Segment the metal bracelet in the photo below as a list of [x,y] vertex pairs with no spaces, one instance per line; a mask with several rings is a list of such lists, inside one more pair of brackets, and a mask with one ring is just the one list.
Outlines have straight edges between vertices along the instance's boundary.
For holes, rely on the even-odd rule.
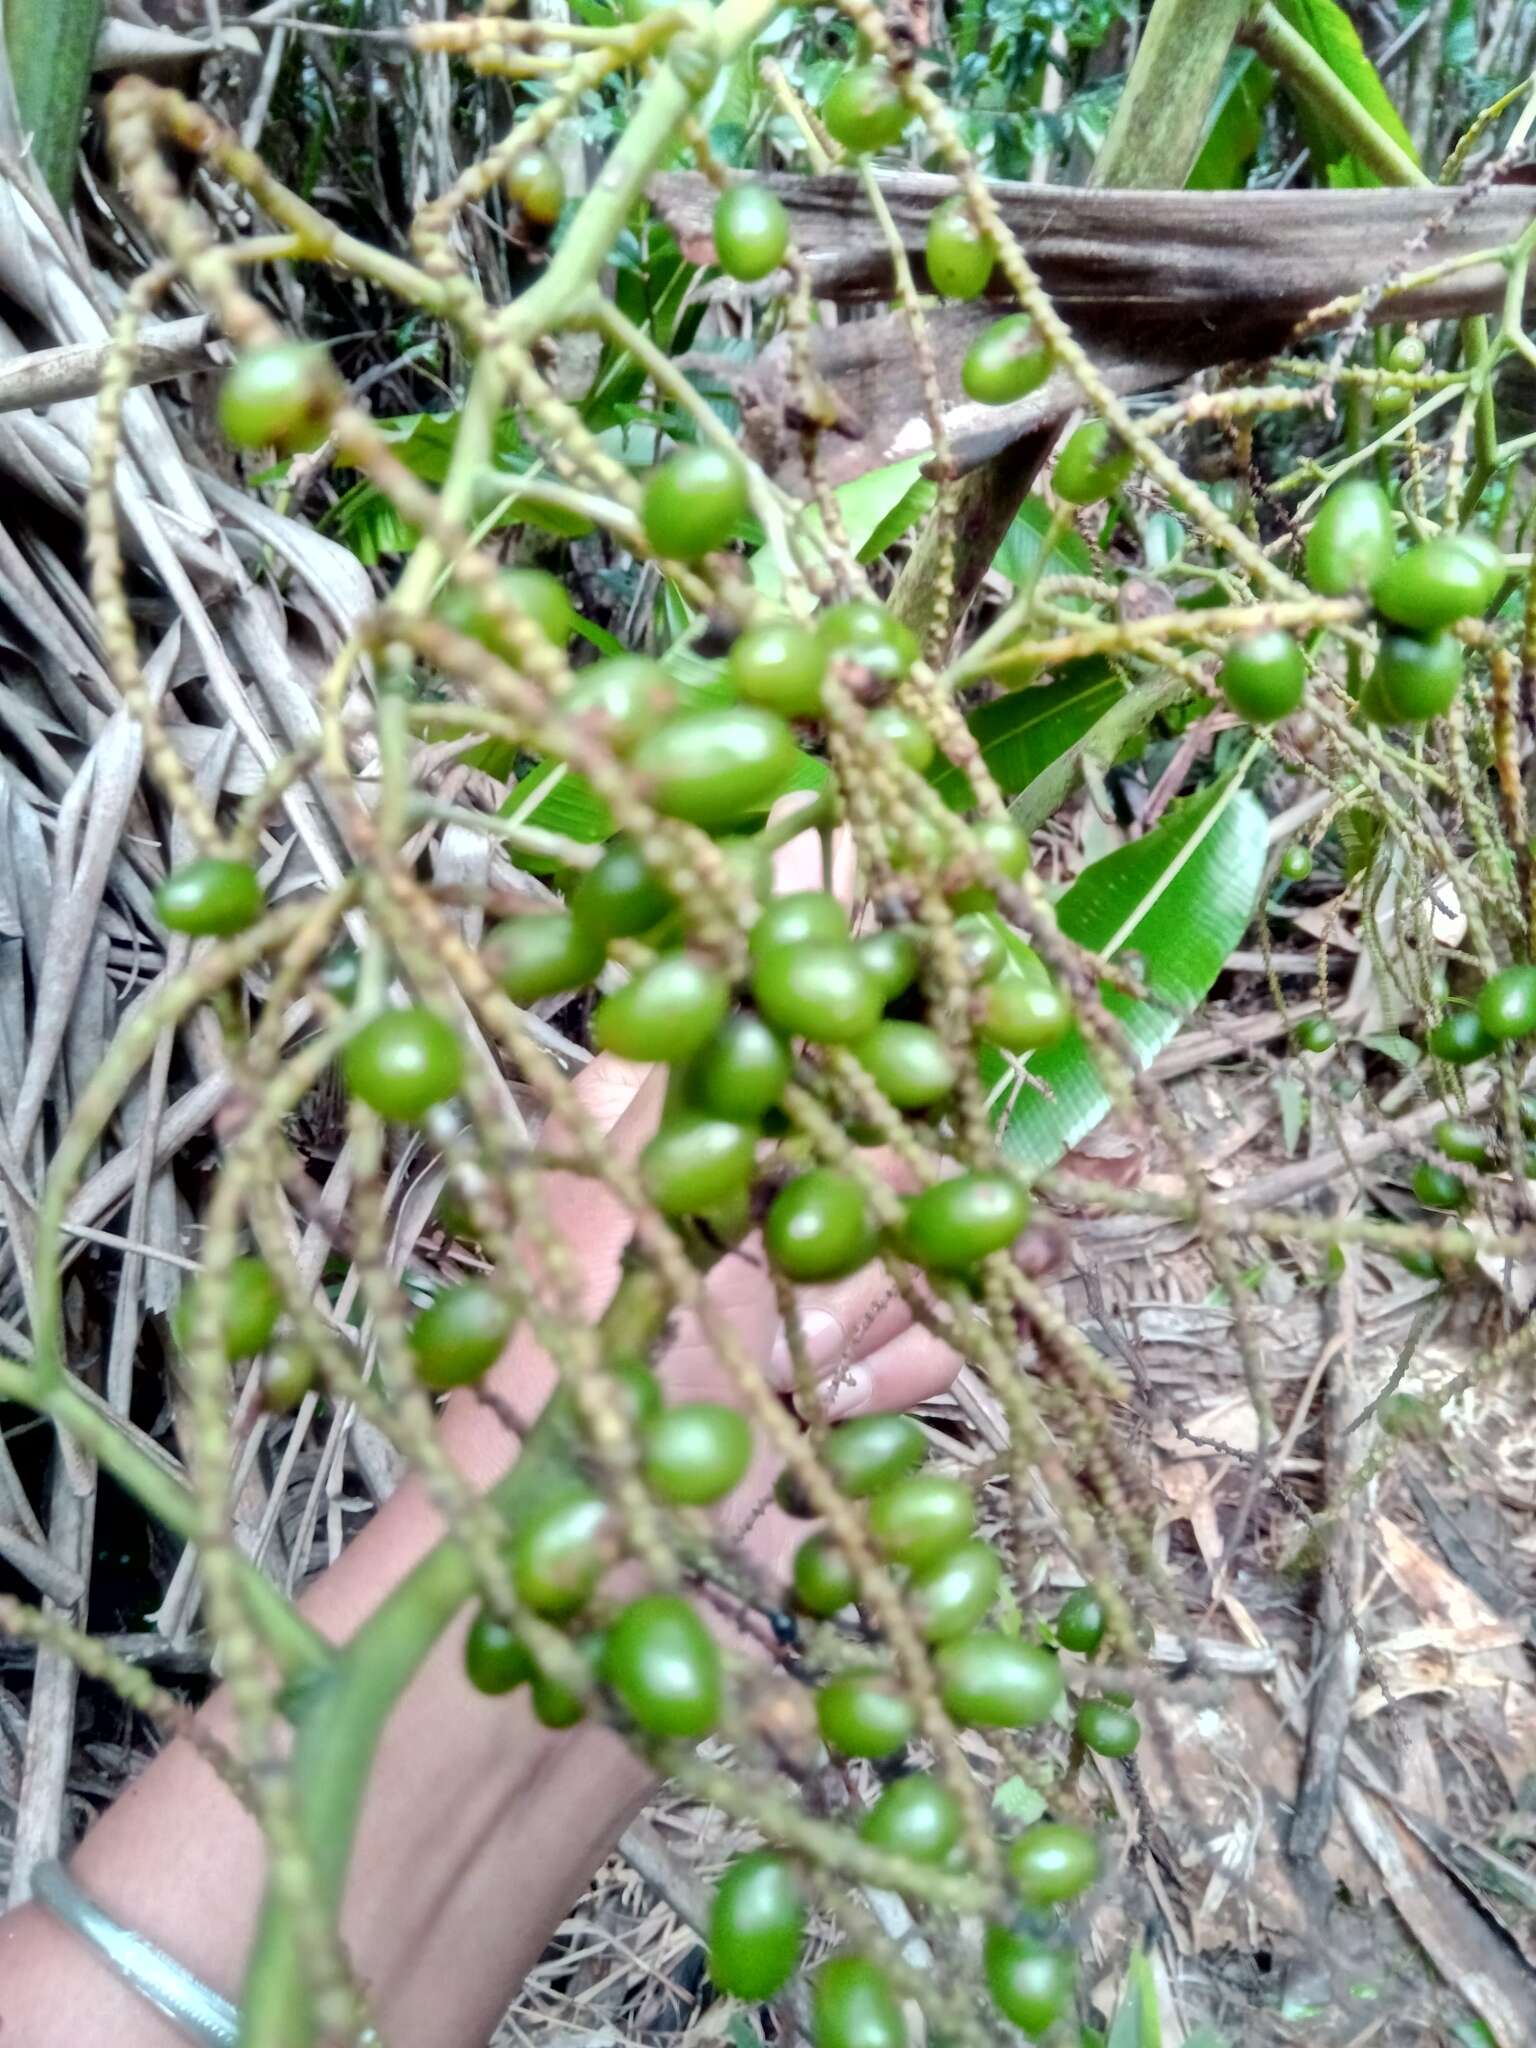
[[89,1943],[121,1979],[177,2026],[187,2039],[206,2048],[236,2048],[240,2021],[236,2009],[148,1940],[121,1927],[81,1892],[62,1864],[52,1860],[38,1865],[31,1874],[31,1890],[34,1901]]

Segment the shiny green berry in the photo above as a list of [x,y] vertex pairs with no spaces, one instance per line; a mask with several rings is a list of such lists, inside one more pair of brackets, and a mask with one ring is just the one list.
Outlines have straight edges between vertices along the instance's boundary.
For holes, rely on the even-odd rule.
[[857,1576],[845,1553],[823,1531],[806,1538],[796,1551],[791,1576],[796,1604],[807,1613],[822,1618],[829,1617],[858,1599]]
[[745,471],[738,459],[709,444],[680,449],[653,473],[643,495],[641,517],[647,541],[656,555],[685,562],[696,561],[729,542],[747,512],[748,501]]
[[1276,629],[1266,629],[1230,644],[1218,675],[1218,682],[1232,708],[1251,724],[1267,725],[1287,716],[1300,705],[1305,690],[1306,670],[1300,647],[1289,633]]
[[946,1644],[937,1656],[935,1667],[943,1705],[954,1718],[972,1726],[1017,1728],[1035,1725],[1049,1718],[1064,1690],[1058,1659],[1048,1650],[999,1633],[980,1631]]
[[949,1854],[960,1837],[961,1817],[954,1796],[932,1778],[915,1772],[888,1785],[859,1826],[860,1837],[882,1850],[921,1863],[940,1863]]
[[635,936],[650,930],[676,906],[667,888],[655,877],[632,840],[621,837],[611,841],[594,867],[584,873],[569,897],[570,912],[578,927],[590,936],[599,949],[612,939]]
[[758,1008],[771,1025],[789,1037],[802,1037],[818,1044],[846,1044],[866,1038],[879,1022],[884,1000],[879,983],[868,973],[857,950],[847,942],[775,948],[760,959],[752,977],[752,989]]
[[721,1992],[755,2004],[773,1998],[793,1976],[803,1948],[808,1909],[802,1886],[789,1859],[770,1850],[759,1850],[737,1858],[722,1876],[712,1903],[708,1931],[708,1967],[711,1980]]
[[1397,624],[1426,635],[1485,609],[1494,592],[1486,562],[1458,542],[1456,535],[1441,535],[1398,556],[1371,587],[1371,597],[1378,611]]
[[1536,965],[1517,963],[1496,972],[1485,985],[1478,999],[1477,1012],[1484,1029],[1495,1041],[1503,1042],[1527,1037],[1536,1031]]
[[387,1011],[370,1021],[347,1043],[341,1063],[348,1091],[382,1117],[401,1122],[414,1122],[455,1093],[462,1079],[463,1058],[458,1036],[444,1020],[422,1006]]
[[513,1003],[523,1006],[583,987],[600,973],[606,958],[603,942],[586,925],[567,912],[535,912],[510,919],[499,925],[487,942],[484,958],[488,968]]
[[1103,1603],[1090,1587],[1082,1587],[1069,1594],[1058,1611],[1054,1626],[1057,1639],[1063,1648],[1086,1657],[1096,1656],[1106,1631],[1106,1618]]
[[1459,1006],[1449,1010],[1428,1032],[1425,1045],[1433,1057],[1453,1065],[1468,1065],[1488,1056],[1496,1045],[1475,1009]]
[[1115,494],[1129,478],[1135,466],[1134,451],[1123,445],[1105,421],[1094,419],[1083,422],[1068,439],[1056,461],[1051,481],[1054,494],[1065,503],[1084,507]]
[[671,1594],[652,1594],[636,1599],[623,1608],[609,1629],[602,1654],[601,1675],[635,1724],[647,1734],[668,1739],[695,1741],[715,1730],[724,1703],[721,1652],[711,1632],[686,1600]]
[[756,1141],[753,1129],[728,1121],[689,1114],[671,1117],[640,1152],[641,1179],[651,1199],[664,1214],[672,1216],[703,1215],[729,1207],[745,1195],[753,1170]]
[[855,1672],[828,1679],[816,1693],[817,1724],[828,1747],[847,1756],[882,1758],[903,1749],[915,1731],[916,1715],[911,1703],[894,1683],[879,1672]]
[[171,871],[156,889],[154,900],[155,914],[167,929],[195,937],[229,936],[247,929],[260,919],[267,905],[256,870],[248,863],[204,856]]
[[467,1676],[477,1691],[492,1696],[505,1694],[533,1678],[536,1668],[533,1658],[516,1632],[488,1609],[482,1607],[476,1614],[465,1641],[464,1657]]
[[876,1548],[889,1560],[915,1569],[932,1565],[969,1539],[974,1524],[975,1502],[972,1490],[961,1481],[936,1474],[917,1473],[888,1485],[871,1499],[869,1511],[869,1531]]
[[809,626],[793,620],[779,620],[750,628],[734,641],[726,664],[740,699],[788,718],[813,717],[820,715],[827,655],[816,633]]
[[1034,322],[1028,314],[1007,315],[987,327],[970,346],[962,366],[961,381],[965,394],[977,403],[995,406],[1009,405],[1029,395],[1049,378],[1054,360],[1050,350],[1040,343]]
[[219,424],[232,445],[247,449],[273,447],[282,452],[305,452],[318,446],[324,437],[331,407],[338,394],[328,352],[318,344],[282,341],[254,348],[242,354],[224,376],[218,399]]
[[869,1036],[851,1047],[855,1057],[873,1079],[882,1094],[896,1109],[911,1110],[926,1108],[941,1101],[952,1092],[958,1075],[954,1061],[940,1036],[927,1024],[895,1019],[883,1019]]
[[593,1018],[593,1036],[601,1049],[635,1061],[682,1062],[690,1059],[706,1045],[724,1023],[731,995],[726,976],[687,953],[668,953],[600,1001]]
[[1456,696],[1464,671],[1464,648],[1449,630],[1422,634],[1406,630],[1382,632],[1371,682],[1388,723],[1420,723],[1447,713]]
[[939,204],[931,216],[926,236],[925,259],[929,282],[935,292],[950,298],[970,301],[986,290],[994,268],[995,253],[990,237],[978,226],[963,195],[957,194]]
[[552,1619],[566,1619],[579,1611],[594,1590],[607,1560],[610,1511],[601,1497],[583,1488],[572,1488],[533,1512],[519,1529],[513,1543],[513,1581],[519,1600],[534,1612]]
[[[227,1270],[222,1317],[223,1353],[231,1363],[254,1357],[268,1348],[282,1310],[282,1297],[276,1280],[264,1259],[247,1255],[234,1259]],[[178,1343],[185,1349],[195,1339],[199,1293],[210,1284],[200,1275],[185,1286],[174,1311],[173,1326]]]
[[752,1433],[745,1417],[737,1410],[718,1403],[701,1401],[667,1406],[644,1431],[640,1449],[641,1470],[647,1486],[659,1498],[673,1505],[703,1506],[712,1504],[734,1490],[745,1474],[752,1455]]
[[1030,2040],[1039,2040],[1064,2017],[1072,1997],[1076,1970],[1075,1959],[1067,1950],[1049,1945],[1030,1935],[995,1925],[988,1928],[984,1937],[983,1966],[989,1994],[1000,2012]]
[[908,1588],[913,1617],[923,1637],[930,1642],[948,1642],[975,1629],[991,1609],[1001,1586],[1002,1568],[997,1552],[985,1543],[972,1540],[948,1550],[933,1563],[915,1573]]
[[1023,1229],[1030,1215],[1030,1199],[1022,1185],[1007,1173],[969,1172],[935,1184],[908,1202],[902,1235],[904,1246],[916,1263],[941,1272],[964,1272],[990,1254],[1007,1248]]
[[788,214],[777,194],[764,185],[748,182],[730,185],[717,200],[713,217],[713,237],[720,268],[738,281],[755,282],[767,276],[782,264],[791,232]]
[[796,1283],[824,1283],[844,1277],[867,1263],[877,1249],[878,1229],[863,1189],[851,1177],[830,1168],[814,1168],[788,1183],[774,1198],[763,1227],[764,1248],[771,1263]]
[[1378,483],[1360,476],[1339,483],[1325,497],[1308,534],[1305,557],[1307,581],[1318,595],[1339,597],[1371,589],[1387,571],[1394,559],[1395,541],[1391,503]]
[[1098,1854],[1095,1840],[1087,1831],[1066,1823],[1040,1822],[1026,1830],[1009,1851],[1009,1870],[1015,1886],[1027,1904],[1040,1909],[1072,1900],[1094,1882],[1098,1869]]
[[867,153],[891,148],[901,139],[913,116],[893,75],[885,65],[871,62],[853,66],[839,72],[821,107],[821,117],[832,139],[850,152]]
[[408,1339],[418,1380],[436,1392],[477,1381],[501,1357],[516,1321],[513,1306],[493,1287],[484,1281],[469,1281],[443,1290],[412,1322]]
[[1107,1759],[1119,1759],[1132,1755],[1140,1740],[1140,1724],[1134,1713],[1120,1704],[1101,1699],[1083,1702],[1078,1709],[1074,1724],[1075,1732],[1086,1748]]
[[1410,1182],[1416,1199],[1426,1208],[1453,1211],[1463,1208],[1469,1197],[1464,1182],[1446,1168],[1432,1161],[1424,1160],[1416,1164]]
[[788,781],[798,757],[790,730],[778,715],[749,704],[703,708],[676,716],[642,740],[633,755],[633,769],[659,811],[709,830],[739,823],[751,814],[763,811]]

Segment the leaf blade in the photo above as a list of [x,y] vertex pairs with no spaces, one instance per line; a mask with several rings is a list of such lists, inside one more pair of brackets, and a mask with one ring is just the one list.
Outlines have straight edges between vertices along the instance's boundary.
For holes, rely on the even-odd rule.
[[[1146,959],[1147,1002],[1107,993],[1106,1005],[1119,1019],[1138,1063],[1143,1067],[1173,1039],[1184,1020],[1205,996],[1250,922],[1262,879],[1267,843],[1265,814],[1235,774],[1172,811],[1154,831],[1087,868],[1057,904],[1058,923],[1065,936],[1106,955],[1133,945]],[[1108,1111],[1111,1101],[1078,1030],[1057,1048],[1030,1058],[1029,1073],[1050,1088],[1050,1097],[1026,1088],[1001,1125],[1002,1152],[1027,1173],[1042,1172],[1091,1131]],[[1000,1055],[989,1055],[982,1064],[989,1078],[1000,1078],[1008,1071]]]

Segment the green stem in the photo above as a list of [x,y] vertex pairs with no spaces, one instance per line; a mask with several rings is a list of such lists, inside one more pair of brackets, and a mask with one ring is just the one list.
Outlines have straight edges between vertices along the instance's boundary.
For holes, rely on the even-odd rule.
[[[330,1671],[305,1690],[297,1711],[298,1731],[293,1760],[301,1835],[320,1901],[333,1917],[338,1914],[354,1836],[380,1739],[398,1700],[474,1589],[475,1574],[465,1548],[451,1537],[442,1539],[353,1636]],[[312,2048],[314,2020],[304,1982],[298,1934],[274,1887],[270,1886],[244,1986],[240,2048]],[[575,1434],[568,1402],[557,1394],[530,1433],[514,1466],[488,1497],[509,1527],[516,1527],[577,1475]]]
[[1329,125],[1339,131],[1352,153],[1387,185],[1425,187],[1432,183],[1410,155],[1386,132],[1315,49],[1266,0],[1242,31],[1243,38]]

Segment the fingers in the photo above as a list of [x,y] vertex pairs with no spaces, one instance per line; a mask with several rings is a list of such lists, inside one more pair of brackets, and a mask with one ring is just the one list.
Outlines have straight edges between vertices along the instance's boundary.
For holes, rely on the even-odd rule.
[[[815,1377],[821,1378],[860,1358],[899,1332],[911,1318],[908,1310],[880,1263],[872,1261],[848,1279],[832,1286],[800,1289],[797,1295],[799,1339]],[[794,1389],[794,1365],[788,1329],[781,1325],[765,1367],[771,1384],[782,1393]]]
[[958,1373],[963,1360],[948,1344],[920,1325],[913,1325],[882,1347],[836,1374],[825,1389],[825,1414],[829,1420],[843,1420],[861,1413],[903,1412],[947,1390]]
[[[828,889],[844,903],[851,903],[857,887],[856,852],[852,836],[845,828],[835,832],[832,839],[831,872],[827,874],[823,839],[819,829],[809,828],[777,850],[774,859],[774,880],[776,893]],[[801,791],[778,801],[771,812],[769,822],[775,825],[798,809],[812,808],[817,800]]]

